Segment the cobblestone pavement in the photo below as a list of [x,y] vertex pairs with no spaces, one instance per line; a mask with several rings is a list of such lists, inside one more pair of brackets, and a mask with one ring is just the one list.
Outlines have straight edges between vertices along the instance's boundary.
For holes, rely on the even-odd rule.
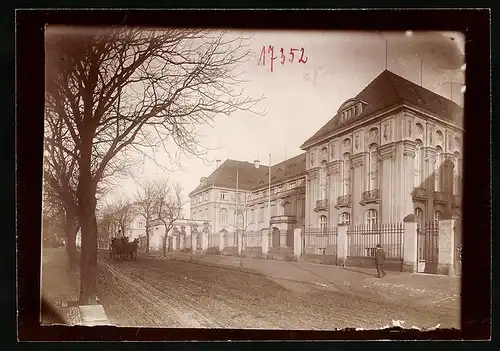
[[307,283],[286,279],[270,278],[256,272],[205,265],[170,259],[163,260],[140,256],[137,261],[125,262],[110,260],[107,254],[100,253],[98,285],[100,300],[112,324],[123,326],[223,328],[304,329],[330,329],[352,327],[370,329],[392,326],[394,321],[403,321],[402,327],[416,326],[420,328],[445,327],[459,327],[459,317],[457,311],[437,308],[432,309],[398,304],[374,295],[363,295],[344,289]]

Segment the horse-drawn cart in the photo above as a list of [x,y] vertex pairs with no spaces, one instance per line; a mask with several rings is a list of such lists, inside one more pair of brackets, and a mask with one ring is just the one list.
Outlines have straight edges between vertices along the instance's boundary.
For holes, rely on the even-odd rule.
[[110,257],[113,259],[117,259],[122,260],[126,259],[135,260],[137,259],[138,239],[135,239],[131,242],[128,241],[128,237],[119,237],[117,238],[112,238],[110,248]]

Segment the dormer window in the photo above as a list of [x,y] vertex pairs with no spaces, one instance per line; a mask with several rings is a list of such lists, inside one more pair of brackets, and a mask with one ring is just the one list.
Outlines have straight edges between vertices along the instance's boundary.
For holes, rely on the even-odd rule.
[[286,176],[290,175],[292,173],[290,172],[286,172],[285,175]]
[[360,102],[353,104],[352,100],[348,105],[348,107],[341,112],[341,122],[343,122],[346,120],[359,115],[362,113],[362,103]]

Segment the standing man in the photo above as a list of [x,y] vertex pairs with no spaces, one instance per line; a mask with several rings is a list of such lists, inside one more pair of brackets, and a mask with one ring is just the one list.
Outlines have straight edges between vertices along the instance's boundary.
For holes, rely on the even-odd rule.
[[381,245],[377,244],[376,248],[375,257],[375,263],[376,265],[378,278],[385,277],[386,273],[383,267],[385,262],[385,253]]

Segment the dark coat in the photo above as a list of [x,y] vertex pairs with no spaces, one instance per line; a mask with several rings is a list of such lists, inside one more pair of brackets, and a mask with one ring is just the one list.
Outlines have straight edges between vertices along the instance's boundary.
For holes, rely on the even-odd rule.
[[385,253],[383,249],[381,248],[377,248],[375,254],[375,263],[378,265],[383,265],[385,261]]

